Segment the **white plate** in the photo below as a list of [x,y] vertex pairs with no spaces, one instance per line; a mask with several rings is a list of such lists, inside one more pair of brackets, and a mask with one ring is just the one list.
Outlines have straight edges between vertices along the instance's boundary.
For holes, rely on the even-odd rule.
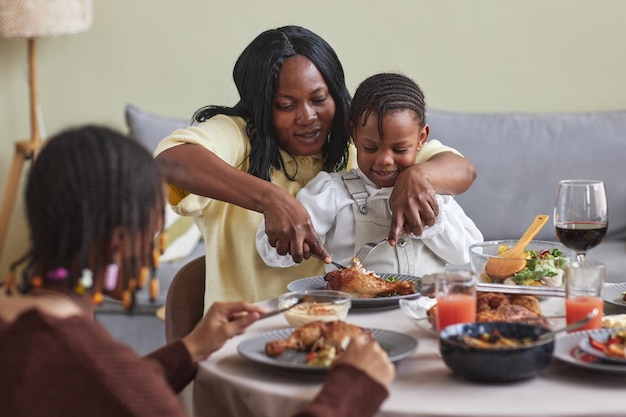
[[[582,338],[579,344],[579,348],[584,352],[597,357],[604,360],[624,365],[626,365],[626,358],[621,358],[607,355],[603,352],[595,348],[590,344],[589,337],[584,337],[586,338]],[[599,331],[590,336],[602,343],[605,343],[612,332],[615,332],[615,330],[604,329]]]
[[400,310],[415,326],[428,332],[436,335],[435,329],[428,318],[427,312],[432,306],[436,305],[437,301],[435,298],[423,296],[416,299],[408,300],[403,299],[399,301]]
[[[288,349],[284,353],[277,357],[270,357],[265,352],[265,346],[267,342],[274,340],[287,338],[295,330],[292,328],[287,328],[268,332],[246,339],[238,345],[238,351],[241,356],[255,362],[283,369],[319,373],[328,371],[328,367],[322,366],[315,366],[306,364],[306,360],[307,352],[298,352],[292,349]],[[396,362],[409,356],[414,352],[417,347],[417,340],[410,336],[401,333],[380,329],[370,329],[378,342],[381,346],[388,354],[389,358],[392,362]]]
[[[384,308],[397,307],[399,299],[413,299],[419,297],[419,287],[420,277],[398,274],[384,273],[380,273],[379,276],[384,279],[393,276],[399,281],[415,281],[416,294],[400,296],[395,296],[372,298],[352,298],[351,302],[353,309],[379,308]],[[327,283],[323,276],[314,276],[296,280],[289,283],[286,288],[290,291],[298,291],[318,289],[327,289]]]
[[623,294],[626,290],[626,282],[612,285],[608,285],[604,288],[603,295],[603,299],[610,304],[626,308],[626,302],[623,301]]
[[626,374],[626,366],[619,364],[606,362],[596,356],[590,355],[581,350],[579,346],[582,339],[607,330],[601,329],[594,330],[589,330],[563,334],[556,337],[555,342],[554,357],[562,361],[581,367],[601,371]]

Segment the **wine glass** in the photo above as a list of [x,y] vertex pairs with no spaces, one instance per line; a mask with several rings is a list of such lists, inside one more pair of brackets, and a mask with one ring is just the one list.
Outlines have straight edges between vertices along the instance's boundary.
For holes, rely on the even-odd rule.
[[559,182],[554,212],[554,223],[558,240],[566,246],[576,252],[578,263],[584,263],[586,252],[600,243],[603,239],[606,233],[608,225],[608,212],[605,185],[603,181],[595,180],[563,180]]

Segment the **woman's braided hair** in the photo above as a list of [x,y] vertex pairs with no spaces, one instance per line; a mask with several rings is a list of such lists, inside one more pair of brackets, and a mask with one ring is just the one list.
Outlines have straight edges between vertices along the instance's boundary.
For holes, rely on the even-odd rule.
[[383,119],[386,114],[397,111],[409,110],[414,112],[420,123],[420,128],[426,124],[426,107],[424,95],[419,86],[411,79],[401,74],[393,73],[381,73],[371,76],[362,82],[357,89],[352,100],[348,118],[348,128],[353,137],[358,126],[364,126],[370,114],[373,113],[378,116],[378,129],[381,140],[383,139]]
[[124,233],[126,247],[121,249],[131,262],[122,262],[121,277],[135,277],[142,266],[153,267],[152,253],[155,233],[162,228],[164,202],[162,181],[156,165],[150,153],[138,142],[106,127],[90,126],[65,130],[49,140],[36,160],[29,175],[26,190],[26,211],[30,229],[31,247],[29,265],[25,278],[61,267],[69,271],[67,283],[71,289],[77,285],[76,281],[85,267],[98,272],[111,261],[113,239],[115,233]]

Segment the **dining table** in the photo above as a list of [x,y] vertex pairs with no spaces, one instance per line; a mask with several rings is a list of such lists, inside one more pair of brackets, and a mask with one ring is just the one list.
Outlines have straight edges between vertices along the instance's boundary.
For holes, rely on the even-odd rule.
[[[433,416],[455,417],[460,416],[534,416],[570,417],[575,416],[625,416],[626,364],[623,372],[609,372],[581,366],[553,357],[549,365],[534,378],[509,383],[484,383],[472,382],[452,373],[441,358],[436,334],[410,320],[396,305],[384,308],[351,308],[345,322],[372,329],[382,329],[410,336],[417,341],[417,347],[406,357],[396,362],[396,377],[389,387],[389,395],[376,414],[380,417]],[[232,417],[290,416],[314,398],[323,385],[325,373],[303,372],[298,369],[286,369],[250,360],[239,353],[238,346],[250,338],[290,327],[282,314],[253,323],[243,334],[234,337],[208,359],[200,363],[193,390],[193,408],[197,417]],[[545,315],[562,315],[564,311],[564,297],[543,298],[541,304]],[[605,303],[605,313],[624,313],[626,310]],[[277,307],[276,299],[262,301],[258,304],[269,310]],[[555,343],[555,351],[560,344],[558,336]]]

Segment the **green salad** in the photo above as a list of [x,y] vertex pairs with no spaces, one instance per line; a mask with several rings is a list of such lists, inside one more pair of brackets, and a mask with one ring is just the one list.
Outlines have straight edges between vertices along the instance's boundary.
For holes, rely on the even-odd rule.
[[564,253],[557,248],[551,250],[545,249],[540,251],[530,250],[525,250],[525,254],[528,259],[526,267],[522,270],[509,277],[504,280],[503,284],[530,285],[542,285],[550,287],[560,287],[563,283],[563,269],[568,259]]

